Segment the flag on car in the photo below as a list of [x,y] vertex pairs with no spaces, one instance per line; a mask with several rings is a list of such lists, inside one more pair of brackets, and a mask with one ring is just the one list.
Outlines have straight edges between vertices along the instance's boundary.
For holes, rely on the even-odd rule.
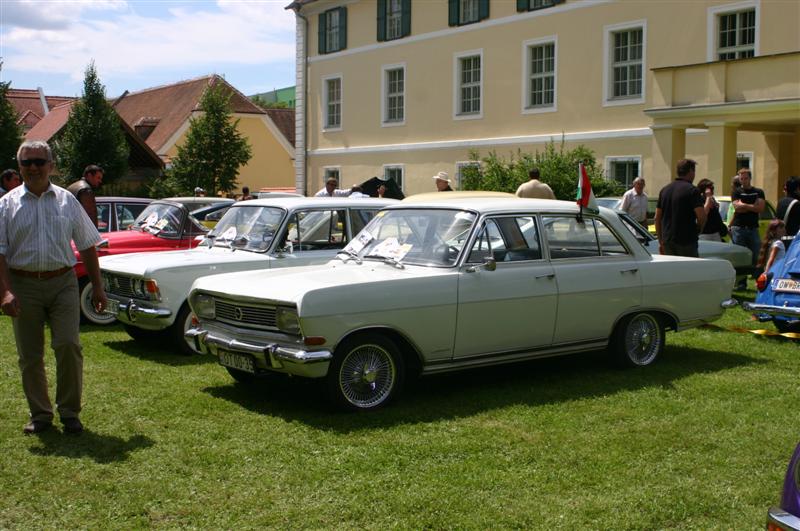
[[583,163],[579,163],[578,174],[578,183],[576,201],[581,208],[581,209],[586,208],[594,211],[598,211],[598,206],[592,190],[590,180]]

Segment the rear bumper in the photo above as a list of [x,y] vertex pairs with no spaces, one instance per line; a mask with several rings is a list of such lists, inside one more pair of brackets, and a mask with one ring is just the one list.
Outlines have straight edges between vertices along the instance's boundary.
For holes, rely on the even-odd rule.
[[780,529],[786,531],[800,531],[800,518],[789,513],[777,507],[771,507],[768,512],[768,517],[767,521],[768,525],[768,529]]
[[788,317],[800,319],[800,307],[786,306],[779,306],[747,302],[746,302],[742,304],[743,309],[755,313],[776,316]]

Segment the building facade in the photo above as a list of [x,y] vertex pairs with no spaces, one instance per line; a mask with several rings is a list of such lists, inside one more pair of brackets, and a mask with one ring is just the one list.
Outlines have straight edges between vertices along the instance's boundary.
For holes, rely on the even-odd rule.
[[609,177],[628,184],[639,174],[647,179],[651,194],[672,179],[676,161],[685,156],[698,160],[698,178],[709,177],[725,192],[738,165],[752,168],[755,183],[776,199],[787,176],[800,174],[800,1],[767,0],[674,2],[653,0],[298,0],[289,6],[297,14],[296,185],[300,191],[315,192],[327,176],[337,175],[345,187],[379,174],[398,180],[406,195],[434,190],[431,176],[445,170],[457,181],[472,152],[485,156],[492,150],[504,158],[516,153],[542,151],[547,142],[592,148]]

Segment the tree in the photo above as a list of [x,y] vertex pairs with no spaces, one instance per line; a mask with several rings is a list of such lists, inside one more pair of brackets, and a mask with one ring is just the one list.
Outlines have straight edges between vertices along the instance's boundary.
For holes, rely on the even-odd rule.
[[557,151],[554,142],[550,140],[541,154],[538,150],[533,154],[518,151],[516,157],[512,154],[508,161],[503,160],[493,151],[480,160],[477,151],[472,151],[469,158],[477,164],[465,167],[462,180],[462,189],[467,190],[490,190],[514,193],[519,185],[528,180],[528,171],[535,167],[539,168],[541,175],[540,180],[551,187],[557,199],[574,201],[576,196],[578,177],[578,163],[583,162],[589,175],[593,191],[596,197],[620,195],[623,191],[618,183],[605,179],[602,171],[597,165],[593,151],[581,145],[571,150],[565,150],[563,142]]
[[269,102],[264,96],[259,94],[251,97],[251,101],[261,108],[264,109],[286,109],[290,108],[288,103],[279,101],[273,102]]
[[0,82],[0,171],[10,168],[17,168],[16,153],[23,139],[22,129],[17,123],[18,117],[16,111],[7,97],[7,93],[10,86],[10,82]]
[[251,159],[251,148],[248,141],[238,130],[239,119],[233,120],[230,102],[231,92],[223,84],[219,83],[208,87],[200,101],[201,116],[191,119],[185,143],[177,147],[177,154],[173,161],[171,175],[182,192],[190,194],[195,187],[201,187],[210,195],[215,195],[218,191],[231,192],[236,188],[239,168]]
[[104,182],[112,182],[127,173],[128,167],[129,150],[119,116],[106,99],[104,86],[100,82],[93,62],[86,68],[83,95],[72,107],[63,133],[54,143],[57,165],[63,176],[63,182],[71,182],[82,176],[84,168],[91,164],[96,164],[104,168]]

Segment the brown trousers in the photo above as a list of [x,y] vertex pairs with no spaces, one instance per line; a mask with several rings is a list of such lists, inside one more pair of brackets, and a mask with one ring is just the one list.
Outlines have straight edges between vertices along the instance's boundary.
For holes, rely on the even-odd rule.
[[57,381],[56,392],[56,404],[61,418],[78,417],[81,410],[81,401],[83,378],[83,363],[82,350],[79,339],[79,295],[77,279],[72,269],[64,274],[47,280],[41,280],[10,274],[11,286],[20,304],[20,312],[13,322],[23,389],[29,405],[31,419],[50,422],[53,418],[53,408],[48,393],[48,386],[44,361],[44,335],[45,323],[49,324],[51,331],[51,344],[55,353]]

